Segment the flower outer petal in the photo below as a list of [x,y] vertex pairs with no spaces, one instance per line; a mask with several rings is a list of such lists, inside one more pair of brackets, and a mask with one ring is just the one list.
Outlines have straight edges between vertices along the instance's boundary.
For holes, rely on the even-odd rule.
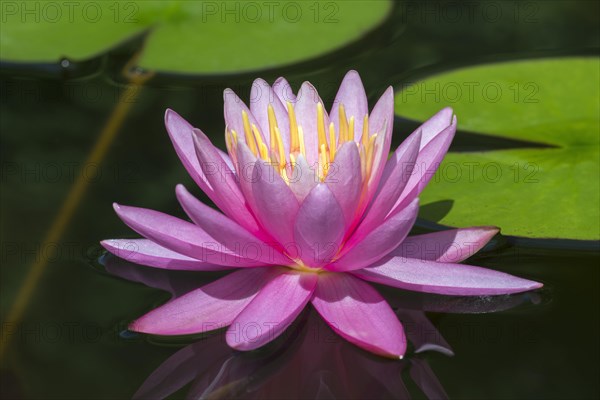
[[234,253],[205,232],[202,228],[196,225],[172,216],[153,210],[135,207],[121,206],[115,203],[114,208],[118,215],[128,226],[141,235],[164,247],[181,254],[206,262],[234,267],[262,266],[264,263],[246,259]]
[[314,169],[311,168],[302,154],[298,154],[295,160],[294,168],[289,178],[290,182],[289,186],[299,202],[302,202],[305,198],[316,185],[318,182]]
[[256,220],[249,209],[245,198],[241,191],[234,174],[228,173],[229,169],[220,158],[216,149],[212,144],[209,138],[200,130],[194,129],[193,141],[198,159],[207,179],[211,184],[215,191],[216,199],[215,203],[224,213],[244,227],[249,231],[256,234],[259,230]]
[[[319,142],[317,132],[317,104],[324,104],[313,85],[308,82],[304,82],[301,87],[298,93],[297,100],[294,107],[298,125],[302,127],[304,134],[304,140],[306,152],[306,159],[309,165],[314,165],[318,160],[318,150]],[[323,109],[325,127],[329,126],[329,117]]]
[[412,291],[448,295],[471,296],[498,295],[517,293],[541,288],[543,284],[521,278],[502,272],[475,266],[460,264],[446,263],[397,257],[387,257],[372,266],[358,271],[353,271],[353,274],[365,280]]
[[368,181],[366,194],[358,209],[357,217],[360,218],[370,203],[378,187],[380,179],[390,151],[392,131],[393,131],[394,111],[394,94],[392,86],[388,88],[380,98],[374,107],[369,118],[369,131],[378,135],[375,141],[375,151],[373,159],[372,171]]
[[285,78],[279,77],[274,83],[272,87],[274,92],[283,104],[287,104],[287,102],[294,103],[296,102],[296,96],[292,90],[291,86]]
[[322,183],[313,188],[300,207],[294,224],[294,238],[297,245],[300,257],[305,264],[314,268],[318,268],[329,262],[335,256],[344,237],[345,229],[344,215],[336,199],[326,184]]
[[318,274],[290,271],[278,275],[262,288],[259,293],[240,313],[231,324],[226,334],[226,342],[234,349],[244,351],[252,350],[262,346],[280,336],[300,313],[310,299],[317,283]]
[[[290,150],[289,121],[288,113],[284,103],[282,103],[269,84],[262,79],[258,78],[253,82],[250,97],[250,110],[258,122],[260,129],[264,136],[270,136],[268,110],[269,104],[273,109],[276,119],[278,128],[280,132],[285,154],[289,154]],[[270,140],[266,144],[270,145]]]
[[337,272],[354,270],[366,267],[384,257],[401,243],[408,234],[416,219],[418,212],[418,199],[415,199],[410,205],[393,216],[372,231],[365,237],[352,236],[345,246],[341,253],[341,257],[328,265],[326,269]]
[[366,93],[359,74],[355,70],[351,70],[346,73],[338,90],[330,114],[330,119],[334,124],[336,132],[340,132],[339,119],[339,106],[342,105],[345,109],[345,113],[348,119],[354,116],[354,141],[360,142],[363,129],[363,119],[368,113],[368,105]]
[[127,261],[137,264],[158,268],[170,270],[214,271],[226,270],[230,267],[204,262],[181,254],[161,246],[148,239],[110,239],[101,241],[101,245],[112,254]]
[[352,343],[370,352],[390,358],[402,358],[406,350],[406,340],[402,326],[396,315],[388,304],[374,288],[348,274],[336,273],[321,273],[313,298],[311,302],[318,312],[336,333]]
[[[223,94],[224,100],[224,115],[226,127],[226,130],[235,130],[239,141],[245,143],[246,143],[244,132],[244,126],[242,114],[246,112],[250,125],[254,124],[258,127],[259,123],[253,114],[243,101],[242,101],[232,89],[229,88],[225,89]],[[262,130],[258,130],[263,141],[269,146],[269,137]]]
[[411,135],[421,132],[422,135],[421,150],[433,139],[438,135],[443,132],[446,128],[452,124],[454,114],[452,107],[445,107],[418,127]]
[[356,230],[354,234],[363,237],[365,236],[384,221],[388,213],[392,208],[408,182],[415,166],[415,161],[417,157],[421,138],[420,133],[403,142],[394,153],[390,159],[386,164],[377,190],[370,205],[365,214],[364,218]]
[[176,190],[176,195],[182,207],[195,224],[199,226],[212,237],[219,242],[235,253],[246,259],[269,264],[288,265],[292,262],[290,259],[268,244],[256,237],[232,220],[218,211],[204,204],[188,192],[183,185],[177,185]]
[[351,226],[354,221],[357,206],[360,199],[362,182],[361,175],[361,164],[358,149],[354,142],[345,142],[337,151],[335,160],[333,164],[334,168],[327,176],[325,182],[337,200],[344,214],[347,226]]
[[488,226],[477,227],[453,229],[408,237],[393,251],[389,254],[392,256],[442,262],[458,263],[470,257],[476,253],[482,248],[499,232],[499,228]]
[[132,323],[129,328],[134,331],[159,335],[184,335],[204,332],[222,328],[228,326],[251,301],[265,284],[283,271],[283,269],[275,268],[254,268],[236,271],[202,287],[177,298],[146,314]]
[[392,214],[403,208],[419,195],[434,175],[447,152],[456,132],[457,124],[457,119],[454,117],[451,125],[435,136],[421,149],[417,158],[414,171],[404,189],[389,214]]
[[255,177],[257,182],[251,183],[253,197],[255,204],[255,214],[263,228],[276,240],[283,246],[289,245],[294,243],[293,236],[293,228],[299,205],[297,200],[294,194],[278,173],[268,164],[261,161],[257,161],[254,167],[256,171]]
[[168,133],[176,152],[185,168],[193,179],[203,191],[212,199],[214,195],[214,191],[202,170],[194,150],[193,139],[193,126],[173,110],[167,109],[165,113],[165,125]]

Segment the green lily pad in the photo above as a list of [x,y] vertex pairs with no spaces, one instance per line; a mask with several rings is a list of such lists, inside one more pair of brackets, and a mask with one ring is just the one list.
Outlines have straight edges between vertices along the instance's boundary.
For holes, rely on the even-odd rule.
[[2,5],[2,29],[0,33],[0,59],[4,61],[17,62],[50,63],[66,58],[79,61],[91,58],[103,53],[125,40],[143,31],[149,25],[149,21],[143,23],[139,16],[140,7],[135,1],[126,3],[88,1],[74,2],[32,1],[7,2]]
[[[532,146],[510,149],[459,153],[449,152],[437,173],[422,195],[422,204],[452,199],[453,207],[438,223],[451,226],[494,225],[501,227],[504,234],[534,238],[550,238],[596,240],[600,239],[599,214],[600,60],[596,58],[579,57],[498,63],[471,67],[445,73],[406,86],[396,94],[396,112],[399,116],[423,121],[445,106],[452,106],[458,118],[459,130],[531,142]],[[434,219],[425,211],[420,217]]]
[[374,1],[270,2],[139,1],[117,2],[12,2],[3,9],[3,26],[0,36],[0,60],[17,62],[55,62],[65,57],[77,61],[87,59],[103,53],[135,35],[150,30],[138,63],[142,68],[161,71],[206,74],[243,72],[281,66],[322,55],[355,41],[383,21],[391,9],[391,2],[387,0]]

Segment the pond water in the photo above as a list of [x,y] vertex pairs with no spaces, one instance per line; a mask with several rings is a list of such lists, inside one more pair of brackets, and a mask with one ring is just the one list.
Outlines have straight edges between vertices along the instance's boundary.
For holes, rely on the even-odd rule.
[[[409,19],[406,8],[397,6],[391,19],[375,35],[329,57],[264,73],[224,77],[198,78],[157,74],[142,87],[128,87],[119,70],[132,55],[128,47],[83,64],[63,62],[62,66],[2,65],[1,81],[2,238],[0,311],[2,315],[1,397],[46,399],[123,398],[317,398],[596,398],[599,392],[599,254],[597,242],[555,241],[518,241],[500,237],[467,262],[543,282],[544,288],[530,294],[469,299],[420,295],[380,287],[403,321],[412,343],[402,363],[376,358],[340,340],[308,308],[282,338],[259,351],[243,355],[227,349],[222,333],[168,340],[127,332],[128,322],[169,299],[172,293],[181,293],[216,278],[219,274],[166,273],[121,262],[105,255],[97,242],[107,238],[136,237],[113,213],[112,202],[156,209],[184,218],[174,195],[175,184],[183,183],[206,202],[178,160],[163,126],[164,109],[172,108],[206,133],[223,148],[222,89],[230,86],[246,99],[255,74],[271,81],[284,74],[296,89],[303,80],[311,80],[328,103],[347,69],[359,70],[372,104],[382,90],[449,67],[528,57],[598,54],[599,43],[597,2],[529,2],[515,20],[515,2],[495,2],[508,17],[492,21],[476,12],[471,20],[428,20],[432,14],[414,4]],[[515,146],[519,143],[489,143],[480,137],[469,141],[471,133],[460,133],[453,151],[492,146]],[[395,145],[413,129],[414,121],[395,120]],[[117,109],[125,117],[115,130],[106,121],[118,121]],[[426,230],[433,225],[421,220],[416,230]],[[446,3],[430,2],[432,8]]]

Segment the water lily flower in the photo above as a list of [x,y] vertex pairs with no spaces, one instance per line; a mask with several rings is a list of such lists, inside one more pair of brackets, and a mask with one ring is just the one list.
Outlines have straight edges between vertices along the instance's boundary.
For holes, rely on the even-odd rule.
[[394,113],[392,87],[387,89],[369,114],[366,94],[358,74],[351,70],[344,78],[329,114],[314,87],[306,81],[295,95],[286,79],[280,78],[271,86],[260,78],[252,85],[250,109],[229,88],[224,92],[227,154],[215,147],[207,136],[172,110],[166,110],[165,124],[176,151],[193,180],[222,212],[207,206],[178,184],[175,194],[191,222],[148,209],[115,205],[118,216],[145,239],[106,240],[101,243],[109,251],[131,262],[158,268],[201,271],[238,270],[171,301],[131,323],[131,330],[158,335],[186,335],[227,327],[226,340],[236,350],[253,350],[279,337],[309,302],[336,333],[359,347],[383,356],[400,359],[407,349],[403,328],[395,313],[370,282],[421,292],[451,295],[494,295],[521,292],[539,288],[541,284],[504,273],[459,263],[477,252],[499,231],[493,227],[465,228],[407,237],[418,213],[418,196],[433,175],[456,133],[457,120],[450,108],[443,109],[410,135],[389,157]]

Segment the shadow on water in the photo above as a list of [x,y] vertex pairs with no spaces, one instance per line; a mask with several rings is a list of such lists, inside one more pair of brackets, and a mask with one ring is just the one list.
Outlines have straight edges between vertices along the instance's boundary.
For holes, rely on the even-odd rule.
[[[424,312],[438,312],[464,314],[479,314],[503,311],[541,303],[540,293],[528,293],[502,296],[460,297],[421,294],[394,290],[385,292],[386,297],[402,322],[409,342],[409,352],[403,360],[391,360],[372,355],[350,344],[334,333],[312,308],[304,311],[291,327],[273,342],[257,351],[247,353],[234,351],[226,344],[224,331],[200,335],[176,338],[162,337],[152,339],[162,344],[192,342],[168,358],[149,375],[132,397],[138,399],[162,399],[183,390],[188,398],[317,398],[348,399],[387,398],[410,399],[415,391],[431,399],[447,398],[444,388],[429,365],[425,353],[437,353],[449,357],[455,356],[452,348],[428,318]],[[188,292],[215,278],[199,273],[159,270],[130,263],[106,253],[98,260],[107,274],[169,292],[175,298]],[[253,335],[249,330],[240,334]]]

